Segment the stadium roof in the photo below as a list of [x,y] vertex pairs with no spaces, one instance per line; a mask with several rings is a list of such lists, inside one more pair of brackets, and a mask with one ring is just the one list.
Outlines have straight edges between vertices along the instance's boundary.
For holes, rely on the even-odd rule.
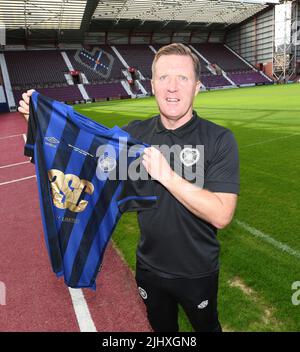
[[0,21],[4,24],[6,28],[24,28],[59,29],[66,28],[73,29],[79,29],[81,24],[87,1],[71,0],[53,0],[49,1],[45,0],[0,0]]
[[100,26],[102,31],[104,25],[113,25],[116,30],[119,22],[138,21],[140,25],[148,23],[148,28],[154,29],[153,24],[158,22],[163,23],[163,28],[170,22],[183,24],[177,29],[181,29],[195,23],[215,24],[220,23],[228,25],[239,23],[261,11],[272,4],[278,4],[279,0],[198,0],[81,0],[0,0],[0,22],[8,29],[53,29],[57,30],[68,29],[79,29],[87,31],[91,23],[95,29],[101,21],[103,22]]
[[199,22],[206,23],[224,23],[229,24],[241,22],[267,7],[271,3],[279,3],[279,1],[245,0],[179,0],[113,0],[103,0],[99,2],[92,18],[101,20],[106,19],[112,19],[117,22],[122,19],[137,19],[141,21],[162,21],[166,22],[173,21],[183,21],[187,23]]

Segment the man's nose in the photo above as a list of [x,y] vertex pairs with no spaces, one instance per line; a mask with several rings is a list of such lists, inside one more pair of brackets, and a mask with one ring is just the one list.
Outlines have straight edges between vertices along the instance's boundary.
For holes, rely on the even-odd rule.
[[177,81],[176,77],[172,77],[169,79],[168,86],[168,90],[174,92],[172,91],[177,91]]

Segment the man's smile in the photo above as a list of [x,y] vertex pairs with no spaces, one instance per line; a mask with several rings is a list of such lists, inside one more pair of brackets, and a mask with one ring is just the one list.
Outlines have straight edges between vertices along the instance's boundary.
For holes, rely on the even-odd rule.
[[180,101],[180,99],[178,98],[168,98],[167,96],[166,101],[169,103],[176,103]]

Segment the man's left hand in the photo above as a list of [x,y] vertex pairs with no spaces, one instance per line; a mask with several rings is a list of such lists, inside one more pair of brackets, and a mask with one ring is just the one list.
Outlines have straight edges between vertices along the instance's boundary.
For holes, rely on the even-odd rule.
[[142,162],[146,170],[152,178],[158,181],[163,184],[169,180],[173,177],[174,173],[166,159],[161,152],[157,148],[153,147],[149,147],[144,149],[143,157],[143,161]]

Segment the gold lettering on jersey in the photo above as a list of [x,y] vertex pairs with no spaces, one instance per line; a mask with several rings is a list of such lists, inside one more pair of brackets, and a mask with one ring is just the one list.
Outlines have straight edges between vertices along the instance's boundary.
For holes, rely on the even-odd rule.
[[94,191],[94,187],[92,183],[86,180],[82,180],[75,175],[71,174],[65,174],[59,170],[55,169],[48,170],[48,177],[50,182],[51,188],[51,192],[53,200],[54,205],[58,208],[63,209],[68,209],[74,212],[80,212],[84,211],[89,201],[83,199],[79,201],[82,191],[91,195]]

